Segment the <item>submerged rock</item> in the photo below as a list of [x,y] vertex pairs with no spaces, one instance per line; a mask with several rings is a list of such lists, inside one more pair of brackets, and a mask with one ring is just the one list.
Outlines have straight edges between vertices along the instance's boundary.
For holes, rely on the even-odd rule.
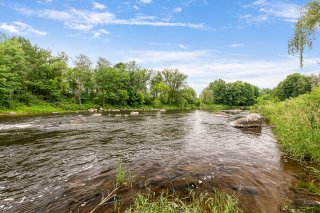
[[225,112],[221,112],[213,114],[213,115],[217,117],[222,117],[227,118],[230,116],[226,113]]
[[243,112],[243,110],[239,109],[236,109],[232,110],[222,110],[222,112],[230,114],[238,114]]
[[244,117],[234,121],[230,123],[233,127],[244,128],[256,127],[260,127],[262,126],[262,122],[263,118],[260,114],[254,113],[250,114],[248,114],[248,115]]
[[130,115],[133,116],[139,116],[139,112],[131,112]]
[[90,117],[101,117],[102,115],[103,114],[95,113],[97,114],[94,114]]

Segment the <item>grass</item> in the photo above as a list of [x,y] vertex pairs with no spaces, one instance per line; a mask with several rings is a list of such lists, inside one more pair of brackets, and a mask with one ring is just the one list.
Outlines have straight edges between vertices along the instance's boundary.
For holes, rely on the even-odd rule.
[[[41,101],[37,101],[36,103],[29,105],[31,106],[21,104],[17,104],[14,108],[0,108],[0,114],[4,115],[14,113],[18,115],[39,114],[44,114],[56,112],[60,113],[80,111],[85,111],[91,108],[98,109],[102,106],[91,104],[83,104],[81,105],[73,103],[63,102],[55,103],[50,103]],[[131,110],[152,110],[154,106],[147,105],[143,105],[135,107],[125,106],[114,106],[108,105],[102,108],[106,109],[110,109]],[[182,107],[171,105],[163,105],[160,109],[173,110],[188,110],[197,109],[196,105],[189,105]]]
[[124,168],[123,168],[121,164],[118,164],[116,168],[116,174],[115,181],[116,187],[120,187],[130,185],[128,184],[132,183],[132,179],[133,181],[132,175],[128,172],[126,172]]
[[193,212],[196,213],[206,212],[219,213],[235,213],[240,212],[237,206],[237,199],[226,194],[222,192],[218,192],[211,197],[208,193],[204,193],[196,194],[195,192],[191,191],[188,197],[180,198],[176,194],[168,193],[162,193],[158,196],[155,195],[155,193],[150,192],[145,195],[139,194],[137,196],[134,200],[133,206],[125,211],[127,213],[178,213],[182,212],[189,213]]
[[[181,196],[176,192],[167,190],[167,191],[161,193],[157,193],[147,190],[143,193],[139,192],[132,193],[132,201],[128,200],[121,200],[121,192],[126,192],[132,188],[133,179],[132,175],[124,170],[121,164],[117,164],[115,178],[115,187],[107,196],[103,196],[100,201],[89,213],[94,213],[96,210],[103,211],[103,207],[107,202],[113,203],[113,212],[138,213],[200,213],[204,212],[221,213],[237,213],[242,211],[237,207],[238,201],[235,196],[231,196],[223,192],[207,193],[208,192],[197,193],[194,191],[190,191],[189,194]],[[122,209],[123,202],[129,202],[132,204],[124,209]],[[131,183],[131,188],[127,186]]]
[[274,132],[282,149],[294,159],[312,161],[319,163],[320,161],[320,88],[318,88],[311,93],[281,102],[277,102],[273,101],[260,103],[253,107],[253,110],[261,113],[275,128]]
[[320,185],[312,181],[306,181],[308,182],[302,181],[298,182],[294,188],[295,190],[306,191],[314,195],[320,195]]

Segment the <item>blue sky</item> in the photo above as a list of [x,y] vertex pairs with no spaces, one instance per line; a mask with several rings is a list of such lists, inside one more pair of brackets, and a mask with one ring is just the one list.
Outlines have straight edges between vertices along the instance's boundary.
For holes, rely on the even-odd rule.
[[243,80],[255,84],[260,87],[273,87],[287,75],[293,72],[312,73],[319,73],[320,65],[316,64],[319,54],[319,42],[315,41],[313,50],[306,53],[305,66],[303,70],[300,69],[298,59],[288,55],[287,44],[294,31],[294,22],[299,16],[299,7],[305,4],[306,0],[211,0],[134,0],[130,1],[110,0],[106,1],[98,0],[0,0],[0,31],[10,35],[23,35],[42,48],[51,49],[55,54],[59,51],[65,51],[69,56],[74,57],[82,53],[87,55],[94,61],[100,56],[106,58],[112,62],[135,60],[143,67],[156,69],[171,68],[177,68],[189,76],[189,83],[198,93],[212,81],[221,78],[227,81]]

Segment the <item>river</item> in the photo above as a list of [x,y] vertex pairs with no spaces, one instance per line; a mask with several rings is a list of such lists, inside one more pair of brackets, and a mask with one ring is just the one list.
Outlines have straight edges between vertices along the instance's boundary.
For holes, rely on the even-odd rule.
[[212,113],[201,111],[195,111],[177,112],[146,112],[137,117],[108,115],[100,117],[93,117],[89,114],[56,114],[44,116],[0,118],[0,211],[7,212],[80,212],[88,210],[91,203],[96,202],[102,194],[107,193],[114,181],[116,163],[121,165],[134,176],[136,188],[150,187],[155,190],[172,189],[178,191],[187,188],[195,188],[202,191],[223,190],[239,197],[239,204],[244,212],[279,212],[281,206],[285,202],[292,199],[292,194],[289,189],[290,184],[295,177],[292,171],[290,162],[282,158],[274,136],[270,127],[264,126],[260,129],[252,131],[237,129],[228,125],[232,118],[215,117]]

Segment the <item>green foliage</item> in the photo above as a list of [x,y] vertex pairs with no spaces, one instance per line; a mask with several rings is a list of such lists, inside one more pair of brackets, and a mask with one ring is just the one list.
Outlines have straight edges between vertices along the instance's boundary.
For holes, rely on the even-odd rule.
[[204,90],[201,95],[202,99],[205,99],[205,104],[220,104],[234,106],[248,106],[254,104],[259,94],[259,89],[255,86],[248,83],[239,81],[232,83],[227,83],[220,79],[210,83],[209,87]]
[[310,78],[301,74],[297,73],[293,73],[295,74],[288,75],[286,79],[279,83],[274,92],[275,96],[277,97],[281,100],[285,100],[289,98],[296,97],[302,94],[304,94],[311,91],[312,87],[312,84]]
[[[22,37],[7,37],[1,33],[0,40],[0,108],[7,109],[13,109],[17,106],[23,104],[27,106],[35,104],[46,103],[58,104],[59,103],[67,103],[70,105],[66,108],[83,108],[79,105],[88,105],[96,104],[103,107],[107,106],[128,107],[140,107],[146,104],[150,106],[154,104],[158,106],[167,105],[189,108],[199,104],[195,91],[192,88],[188,87],[186,82],[187,76],[182,73],[178,70],[165,70],[161,72],[157,72],[142,68],[134,62],[123,63],[121,62],[113,66],[109,61],[103,58],[99,58],[94,69],[88,56],[81,54],[75,58],[73,67],[68,67],[68,56],[63,52],[54,57],[49,50],[45,50],[31,44],[30,41]],[[73,104],[77,104],[80,106],[74,107],[69,107]]]
[[276,127],[274,131],[283,150],[293,157],[299,160],[310,160],[320,162],[320,88],[317,88],[309,94],[305,94],[298,97],[281,102],[278,102],[274,100],[261,102],[254,106],[253,110],[260,112],[265,117]]
[[306,47],[310,49],[311,49],[313,45],[313,41],[315,38],[319,29],[320,21],[320,1],[318,0],[310,0],[306,6],[301,12],[301,16],[297,22],[295,26],[295,30],[293,38],[289,40],[288,49],[290,54],[295,55],[297,52],[300,56],[300,66],[303,67],[303,62],[304,58],[303,55]]
[[116,187],[119,187],[127,185],[129,182],[129,177],[125,170],[124,169],[121,164],[118,164],[116,168]]
[[188,212],[202,212],[225,213],[234,213],[241,212],[237,206],[237,199],[222,192],[218,192],[211,197],[208,193],[204,193],[198,194],[192,191],[188,194],[190,195],[182,199],[176,195],[167,193],[162,193],[158,196],[150,192],[144,196],[140,194],[135,198],[133,206],[129,209],[124,212],[129,213],[150,213],[148,212],[156,213],[160,213],[165,212],[169,213]]
[[311,181],[306,182],[302,181],[301,181],[294,187],[296,191],[297,190],[303,190],[308,192],[312,194],[319,195],[320,195],[320,185]]

